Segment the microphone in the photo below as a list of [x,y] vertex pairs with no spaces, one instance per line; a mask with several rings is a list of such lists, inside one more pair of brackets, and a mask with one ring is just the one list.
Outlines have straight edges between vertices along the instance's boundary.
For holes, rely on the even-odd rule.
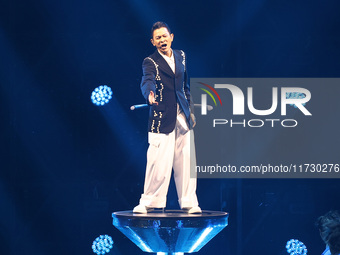
[[138,104],[136,105],[132,105],[130,108],[130,110],[135,110],[136,109],[148,107],[148,105],[146,104]]

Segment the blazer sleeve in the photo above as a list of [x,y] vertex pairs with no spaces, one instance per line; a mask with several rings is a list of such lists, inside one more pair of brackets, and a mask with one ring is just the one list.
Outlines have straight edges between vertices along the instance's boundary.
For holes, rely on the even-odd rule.
[[150,59],[146,58],[147,59],[144,59],[142,66],[143,74],[141,83],[140,87],[142,92],[142,94],[149,105],[148,95],[149,97],[150,91],[153,91],[155,95],[156,93],[156,80],[155,82],[156,74],[156,69],[154,64]]

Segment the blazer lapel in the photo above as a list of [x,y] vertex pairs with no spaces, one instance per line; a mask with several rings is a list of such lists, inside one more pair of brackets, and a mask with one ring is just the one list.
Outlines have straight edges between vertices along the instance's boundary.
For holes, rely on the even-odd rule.
[[175,60],[175,70],[176,74],[182,73],[181,72],[181,71],[183,68],[182,58],[178,51],[173,50],[173,52]]
[[[154,54],[156,59],[155,59],[156,61],[159,65],[162,70],[168,74],[172,76],[176,75],[174,73],[167,62],[166,61],[159,53],[157,50],[156,50]],[[176,55],[175,57],[175,71],[176,69],[177,64],[176,61]]]

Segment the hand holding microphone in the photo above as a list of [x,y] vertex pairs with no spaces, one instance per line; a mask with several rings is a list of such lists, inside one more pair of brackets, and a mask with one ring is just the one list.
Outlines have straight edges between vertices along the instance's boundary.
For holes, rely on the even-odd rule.
[[[155,99],[154,92],[152,91],[150,91],[150,93],[148,97],[149,103],[151,105],[158,105],[158,101],[157,103]],[[135,110],[135,109],[148,107],[150,105],[144,104],[138,104],[136,105],[132,105],[130,108],[130,110]]]
[[150,91],[150,93],[148,97],[148,98],[150,105],[158,105],[158,101],[157,103],[154,95],[154,92],[152,91]]

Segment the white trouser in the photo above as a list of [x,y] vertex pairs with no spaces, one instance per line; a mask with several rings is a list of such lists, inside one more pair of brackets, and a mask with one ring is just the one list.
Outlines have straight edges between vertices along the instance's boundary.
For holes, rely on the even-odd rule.
[[158,208],[162,208],[166,207],[166,198],[173,167],[175,181],[179,204],[181,208],[192,207],[198,206],[198,203],[196,193],[196,178],[190,178],[190,163],[194,168],[196,164],[195,151],[189,151],[191,150],[195,150],[194,146],[190,146],[190,135],[194,141],[193,131],[188,129],[184,114],[182,113],[177,116],[176,128],[171,133],[167,134],[148,133],[149,147],[147,153],[147,162],[144,189],[144,194],[141,195],[140,204],[149,207]]

